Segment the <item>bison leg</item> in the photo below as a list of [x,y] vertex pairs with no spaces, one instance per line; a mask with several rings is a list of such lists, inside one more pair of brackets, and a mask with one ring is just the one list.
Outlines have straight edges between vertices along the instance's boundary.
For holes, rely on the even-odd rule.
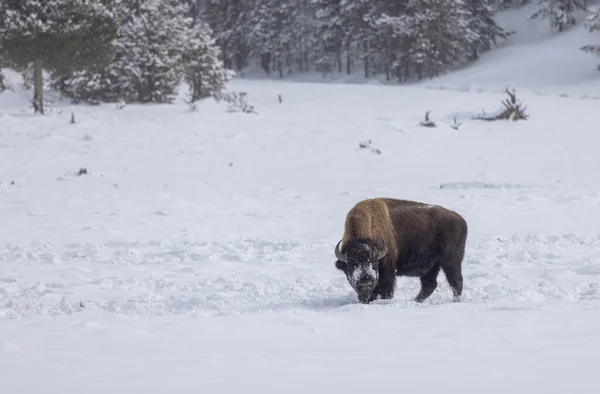
[[459,301],[462,294],[463,286],[463,279],[461,265],[462,256],[458,257],[458,256],[451,260],[448,264],[443,264],[442,269],[451,288],[453,293],[453,298],[455,302]]
[[380,267],[379,272],[379,278],[378,283],[373,293],[373,298],[379,297],[382,299],[392,299],[394,296],[396,282],[396,278],[395,271],[392,265],[391,268],[385,267]]
[[440,269],[440,265],[436,263],[427,273],[420,277],[421,285],[421,289],[419,293],[414,300],[419,303],[420,303],[427,299],[433,292],[437,287],[437,278]]

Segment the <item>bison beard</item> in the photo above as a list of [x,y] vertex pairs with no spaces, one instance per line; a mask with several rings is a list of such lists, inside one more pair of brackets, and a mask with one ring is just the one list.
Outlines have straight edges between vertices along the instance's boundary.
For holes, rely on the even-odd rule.
[[344,272],[350,284],[357,294],[361,303],[369,303],[378,298],[387,299],[393,298],[395,290],[396,276],[420,277],[421,290],[414,300],[421,303],[430,296],[437,287],[437,275],[443,270],[453,292],[454,300],[458,301],[462,293],[463,281],[461,268],[467,236],[467,225],[464,219],[455,212],[438,206],[431,206],[423,203],[385,198],[376,198],[359,202],[351,209],[346,218],[344,237],[335,247],[336,268]]

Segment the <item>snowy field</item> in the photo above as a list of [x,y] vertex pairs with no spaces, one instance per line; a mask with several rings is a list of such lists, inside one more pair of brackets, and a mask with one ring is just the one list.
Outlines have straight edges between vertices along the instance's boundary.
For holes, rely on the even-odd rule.
[[[28,107],[29,91],[0,93],[0,319],[0,385],[3,393],[237,393],[257,390],[262,393],[355,393],[393,391],[406,393],[591,394],[600,392],[600,214],[599,101],[580,98],[600,91],[591,85],[562,82],[542,86],[553,95],[536,94],[539,80],[522,80],[515,84],[532,117],[528,121],[486,122],[470,119],[484,108],[489,113],[501,108],[500,76],[486,73],[491,64],[483,59],[479,67],[421,85],[405,87],[235,80],[228,89],[246,91],[258,114],[227,113],[224,106],[207,100],[193,111],[186,105],[74,106],[55,101],[46,116],[34,116]],[[411,301],[420,288],[418,279],[399,278],[395,299],[362,306],[343,275],[334,268],[334,246],[342,235],[345,213],[360,199],[381,196],[412,199],[445,206],[464,215],[469,225],[464,271],[464,300],[455,304],[443,274],[436,292],[422,305]],[[470,84],[464,75],[479,75],[475,82],[490,89],[452,89]],[[438,128],[418,126],[428,109]],[[359,142],[370,141],[382,154],[359,148]],[[594,73],[594,58],[583,55],[586,66]],[[462,123],[458,131],[450,127],[455,116]],[[587,68],[575,76],[584,81]]]
[[[593,393],[600,387],[596,364],[600,351],[600,197],[597,125],[600,119],[598,101],[523,95],[532,119],[522,122],[482,122],[468,119],[482,108],[497,110],[504,95],[405,88],[235,81],[230,88],[246,91],[259,114],[228,113],[216,103],[202,103],[194,113],[186,105],[75,107],[57,104],[46,117],[33,116],[15,94],[5,94],[0,120],[0,240],[0,369],[5,392],[77,393],[135,392],[235,392],[251,388],[265,392],[400,390],[506,393]],[[334,247],[342,233],[345,212],[358,200],[377,196],[408,198],[439,204],[461,212],[471,226],[464,260],[465,302],[451,303],[451,293],[443,275],[437,291],[421,306],[409,301],[418,291],[418,279],[399,279],[396,300],[361,306],[343,276],[334,267]],[[438,128],[422,128],[418,123],[429,108]],[[363,140],[371,140],[381,155],[358,147]],[[448,127],[455,115],[462,124],[458,131]],[[76,124],[68,124],[73,110]],[[75,175],[81,167],[89,173]]]

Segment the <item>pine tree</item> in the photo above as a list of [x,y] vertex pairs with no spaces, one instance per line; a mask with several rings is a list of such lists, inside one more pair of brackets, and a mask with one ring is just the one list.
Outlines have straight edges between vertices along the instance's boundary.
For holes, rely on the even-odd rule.
[[6,88],[4,80],[5,81],[4,73],[3,75],[2,69],[5,65],[5,63],[4,59],[0,56],[0,93],[4,91]]
[[373,42],[376,38],[378,30],[376,26],[378,16],[381,14],[377,12],[387,0],[357,0],[353,1],[342,1],[341,6],[341,14],[345,24],[345,40],[344,40],[346,60],[346,72],[350,75],[356,63],[362,61],[365,77],[372,75],[372,57],[377,53],[376,49],[372,46]]
[[374,22],[377,32],[376,38],[373,41],[377,42],[378,52],[382,52],[382,56],[379,56],[387,80],[390,80],[393,74],[397,77],[399,82],[404,79],[408,80],[410,77],[410,49],[415,41],[415,31],[411,29],[415,26],[415,19],[408,15],[408,7],[403,7],[401,10],[390,7]]
[[76,101],[82,100],[93,103],[104,101],[149,102],[163,103],[172,101],[184,72],[183,63],[183,54],[190,22],[184,15],[185,7],[177,0],[124,0],[119,11],[121,23],[117,38],[112,41],[112,58],[108,64],[94,65],[76,70],[55,83],[61,87],[61,91]]
[[499,26],[494,19],[495,12],[502,6],[501,0],[464,0],[464,6],[468,13],[468,26],[475,34],[470,44],[471,53],[469,57],[471,61],[478,59],[480,53],[490,50],[497,42],[498,38],[507,38],[509,33]]
[[294,67],[294,56],[301,52],[302,36],[308,34],[303,14],[307,5],[304,0],[256,0],[253,12],[249,15],[254,26],[249,36],[253,50],[261,56],[261,65],[268,76],[274,67],[278,71],[280,77],[284,77],[284,68],[288,74],[292,72]]
[[[180,0],[192,4],[209,23],[222,50],[225,65],[229,68],[241,68],[242,64],[260,65],[268,75],[277,70],[280,76],[297,71],[303,72],[315,68],[324,74],[334,71],[351,73],[362,65],[365,77],[384,72],[389,80],[394,74],[402,81],[436,75],[457,63],[475,59],[496,44],[496,40],[506,37],[507,33],[494,22],[494,12],[508,1],[502,0],[420,0],[233,0]],[[524,0],[514,0],[520,4]]]
[[552,29],[555,29],[561,32],[574,25],[576,22],[573,12],[578,9],[584,9],[584,7],[579,0],[537,0],[537,3],[543,7],[528,17],[531,19],[548,19]]
[[62,92],[76,101],[85,101],[91,103],[123,101],[145,103],[150,102],[163,103],[172,101],[182,80],[189,83],[192,101],[211,96],[223,89],[226,82],[233,76],[233,72],[226,70],[220,57],[220,51],[213,38],[211,29],[198,16],[192,17],[188,4],[182,4],[174,0],[152,0],[134,1],[128,0],[118,12],[122,21],[118,36],[113,42],[113,55],[110,64],[93,65],[72,72],[55,82]]
[[[600,32],[600,6],[596,6],[594,7],[590,7],[591,14],[587,17],[584,23],[584,28],[591,33],[596,32]],[[595,56],[600,57],[600,44],[593,45],[586,45],[581,48],[584,52],[593,54]],[[600,63],[596,69],[600,70]]]
[[407,61],[418,79],[428,78],[439,75],[445,72],[452,66],[463,61],[467,57],[468,49],[478,38],[477,32],[473,31],[469,25],[470,16],[461,3],[453,0],[410,0],[408,14],[408,27],[405,39],[407,43]]
[[185,80],[188,84],[190,88],[191,102],[210,96],[223,90],[227,81],[233,77],[234,72],[224,68],[223,62],[220,58],[220,50],[215,44],[210,27],[201,21],[197,21],[190,29],[185,44],[183,59],[185,76]]
[[116,60],[112,67],[120,71],[117,82],[125,96],[125,100],[140,102],[171,102],[183,73],[182,62],[183,51],[189,20],[185,19],[183,6],[176,0],[146,0],[137,2],[132,8],[132,12],[126,19],[120,31],[120,35],[115,44]]
[[43,92],[43,69],[58,74],[78,65],[104,62],[108,50],[107,47],[115,35],[116,27],[112,10],[113,0],[92,1],[80,0],[0,0],[0,36],[0,47],[3,53],[1,55],[22,68],[26,68],[32,61],[34,65],[34,94],[33,105],[36,112],[44,113]]
[[342,73],[343,64],[342,59],[345,36],[345,22],[341,12],[341,4],[342,0],[314,0],[313,4],[315,12],[314,26],[317,33],[315,37],[316,41],[316,52],[315,65],[317,70],[326,74],[331,72],[337,68],[338,72]]
[[257,0],[184,0],[187,1],[196,1],[195,6],[191,8],[191,12],[195,12],[194,17],[200,16],[213,30],[217,45],[220,47],[225,67],[229,69],[235,69],[239,71],[247,65],[252,51],[252,47],[250,43],[250,36],[253,30],[256,26],[251,20],[251,15],[255,7]]

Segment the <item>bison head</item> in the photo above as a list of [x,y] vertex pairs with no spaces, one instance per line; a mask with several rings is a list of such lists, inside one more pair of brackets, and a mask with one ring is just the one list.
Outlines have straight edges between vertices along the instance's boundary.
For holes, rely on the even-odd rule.
[[336,267],[345,273],[349,283],[356,292],[361,303],[369,303],[372,299],[372,295],[374,290],[377,285],[379,277],[379,260],[385,257],[388,250],[387,245],[383,239],[381,239],[381,248],[374,239],[357,239],[350,241],[344,245],[344,253],[340,249],[341,239],[335,247],[335,254],[337,258]]

